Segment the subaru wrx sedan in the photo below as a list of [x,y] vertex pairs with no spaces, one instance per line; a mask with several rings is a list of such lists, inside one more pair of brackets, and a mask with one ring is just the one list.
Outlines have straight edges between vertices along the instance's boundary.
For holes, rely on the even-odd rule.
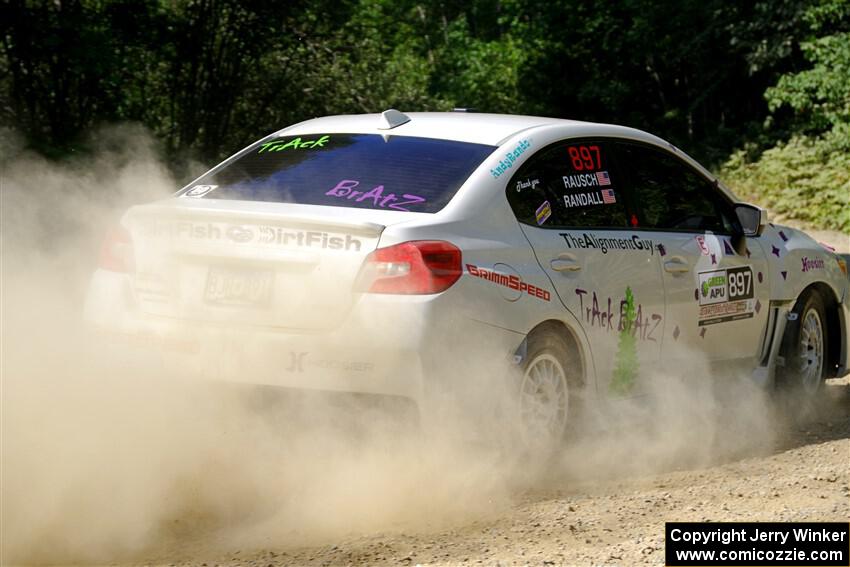
[[[577,401],[638,394],[653,369],[670,367],[682,353],[700,352],[709,362],[742,364],[759,384],[784,387],[805,398],[815,394],[825,378],[847,374],[848,277],[845,260],[800,231],[768,223],[765,210],[738,201],[713,175],[674,146],[650,134],[621,126],[536,117],[466,113],[402,113],[391,109],[381,114],[318,118],[284,128],[242,150],[167,199],[130,208],[104,245],[99,266],[92,280],[86,311],[89,322],[116,335],[141,338],[138,344],[172,349],[197,363],[190,367],[206,378],[303,389],[397,396],[419,403],[462,387],[468,368],[503,367],[526,424],[559,436],[570,422]],[[489,375],[494,384],[504,377],[497,371]]]

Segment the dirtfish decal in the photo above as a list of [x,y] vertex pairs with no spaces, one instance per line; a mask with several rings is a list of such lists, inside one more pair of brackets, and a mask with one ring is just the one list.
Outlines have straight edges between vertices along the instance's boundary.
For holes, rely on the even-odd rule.
[[316,248],[332,250],[361,251],[362,241],[348,234],[340,235],[317,231],[296,231],[278,227],[262,225],[228,225],[221,223],[199,223],[184,221],[175,223],[163,222],[142,225],[141,229],[146,237],[171,239],[232,242],[241,244],[252,243],[266,245],[277,244],[285,247]]
[[512,167],[514,163],[531,145],[531,141],[527,139],[522,139],[514,150],[505,154],[505,159],[500,160],[498,165],[494,168],[490,169],[491,174],[494,178],[498,178]]

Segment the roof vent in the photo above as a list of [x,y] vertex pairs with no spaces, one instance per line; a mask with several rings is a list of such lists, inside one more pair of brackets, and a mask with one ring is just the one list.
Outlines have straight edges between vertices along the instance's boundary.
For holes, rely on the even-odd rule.
[[452,112],[461,112],[472,113],[476,113],[479,111],[475,108],[471,107],[456,107],[452,109]]
[[387,130],[397,127],[410,121],[410,117],[394,109],[390,109],[381,113],[380,126],[379,124],[378,129]]

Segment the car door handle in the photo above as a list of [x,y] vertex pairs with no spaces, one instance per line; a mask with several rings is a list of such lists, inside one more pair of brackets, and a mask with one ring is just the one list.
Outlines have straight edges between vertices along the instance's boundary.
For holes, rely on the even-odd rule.
[[689,271],[690,267],[685,259],[679,256],[674,256],[667,260],[664,264],[664,268],[666,272],[673,273],[684,273]]
[[550,265],[553,270],[559,272],[569,271],[574,272],[581,270],[581,265],[577,263],[576,258],[567,255],[563,255],[550,261]]

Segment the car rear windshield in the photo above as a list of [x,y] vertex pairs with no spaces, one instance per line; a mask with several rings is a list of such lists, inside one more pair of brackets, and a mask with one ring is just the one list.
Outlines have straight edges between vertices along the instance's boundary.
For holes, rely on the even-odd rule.
[[331,133],[282,137],[260,142],[230,164],[208,174],[186,190],[181,196],[211,199],[228,199],[277,202],[433,213],[445,206],[472,172],[496,148],[492,146],[436,139],[365,134],[335,134]]

